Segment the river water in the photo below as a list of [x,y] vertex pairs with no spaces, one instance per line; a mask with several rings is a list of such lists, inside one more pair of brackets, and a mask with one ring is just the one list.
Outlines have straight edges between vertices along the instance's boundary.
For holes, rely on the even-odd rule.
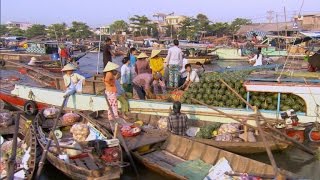
[[[278,167],[282,168],[297,174],[308,179],[320,180],[320,161],[316,159],[304,152],[296,148],[290,148],[283,152],[273,153]],[[88,73],[93,74],[97,72],[97,53],[89,53],[79,61],[80,63],[80,71]],[[43,180],[53,180],[57,179],[61,180],[68,179],[66,176],[54,167],[48,162],[47,162],[43,170],[43,174],[40,179]],[[141,179],[160,180],[164,179],[163,177],[148,170],[144,167],[138,163],[138,170],[141,176]],[[218,62],[206,66],[206,70],[213,70],[217,69],[221,67],[245,65],[243,62],[239,63],[229,62]],[[266,163],[270,164],[267,154],[260,154],[256,155],[248,155],[247,157]],[[124,168],[124,173],[121,178],[125,180],[135,179],[135,175],[130,167]],[[103,67],[102,62],[102,55],[98,66],[98,71],[102,72]],[[116,57],[113,61],[120,65],[121,65],[121,57]]]

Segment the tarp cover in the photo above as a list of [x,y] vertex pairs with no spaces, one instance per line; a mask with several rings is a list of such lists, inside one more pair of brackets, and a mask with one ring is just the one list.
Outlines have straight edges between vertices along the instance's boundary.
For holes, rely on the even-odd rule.
[[187,177],[187,179],[192,180],[201,180],[205,178],[209,172],[210,168],[211,170],[212,165],[206,163],[199,159],[195,160],[186,161],[175,166],[173,169],[174,172],[182,176]]

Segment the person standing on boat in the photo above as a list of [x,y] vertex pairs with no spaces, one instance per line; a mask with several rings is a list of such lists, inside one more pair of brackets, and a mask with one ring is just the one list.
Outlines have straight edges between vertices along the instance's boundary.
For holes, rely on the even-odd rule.
[[187,72],[185,68],[185,65],[188,64],[188,60],[184,57],[186,56],[184,54],[183,61],[183,65],[180,71],[181,76],[180,74],[179,87],[180,87],[185,83],[187,76]]
[[63,45],[61,45],[60,48],[60,54],[61,62],[63,66],[67,64],[67,61],[70,56],[69,53],[68,49]]
[[185,82],[182,87],[185,90],[187,90],[192,83],[195,82],[199,82],[199,80],[200,82],[199,77],[196,71],[194,70],[192,70],[192,68],[190,64],[186,64],[185,67],[187,73],[187,77]]
[[132,82],[133,86],[134,94],[137,94],[138,98],[143,100],[147,98],[153,98],[154,96],[152,92],[151,91],[151,84],[153,83],[154,79],[151,73],[142,73],[144,74],[140,74],[135,77]]
[[137,60],[136,57],[137,52],[136,48],[132,47],[133,48],[130,48],[128,56],[130,59],[130,65],[131,67],[135,67],[135,64]]
[[156,73],[160,73],[162,76],[163,77],[165,72],[164,65],[164,58],[160,57],[159,55],[161,51],[162,50],[152,50],[150,58],[150,67],[152,71],[152,74],[155,75]]
[[127,92],[132,92],[132,88],[131,86],[132,82],[132,78],[130,66],[129,63],[130,65],[130,59],[128,57],[124,57],[126,58],[123,58],[122,62],[123,64],[121,68],[121,78],[120,82],[122,86],[123,89]]
[[66,97],[75,93],[75,92],[80,93],[82,93],[82,86],[85,85],[85,77],[79,74],[74,72],[77,68],[74,65],[70,64],[66,64],[61,71],[65,73],[65,74],[63,77],[64,82],[65,86],[66,94],[64,97]]
[[117,95],[117,99],[121,104],[121,108],[122,116],[124,119],[128,119],[128,116],[127,116],[129,112],[129,104],[127,96],[125,91],[122,87],[120,83],[120,78],[121,76],[119,72],[118,72],[116,76],[116,81]]
[[141,53],[137,58],[138,59],[135,65],[135,71],[137,75],[145,73],[150,73],[151,75],[151,71],[149,63],[147,59],[148,57],[145,53]]
[[166,58],[166,66],[168,67],[169,71],[169,79],[168,86],[171,87],[177,88],[179,85],[179,81],[180,77],[179,76],[180,72],[179,72],[182,67],[183,61],[183,55],[182,50],[178,47],[179,45],[179,41],[176,39],[173,41],[174,45],[173,47],[169,48],[167,57]]
[[259,47],[257,53],[258,54],[255,54],[253,58],[249,59],[249,63],[252,64],[254,65],[252,66],[260,66],[262,65],[262,61],[263,57],[261,53],[261,47]]
[[186,135],[186,132],[188,128],[188,118],[186,114],[181,113],[181,103],[177,101],[173,103],[173,113],[171,113],[167,119],[167,127],[169,131],[173,134],[184,136]]
[[110,38],[108,36],[105,41],[105,46],[103,50],[103,67],[107,67],[106,66],[108,62],[112,62],[112,56],[114,56],[114,55],[111,48],[112,42]]
[[117,92],[116,84],[116,80],[115,76],[117,73],[116,69],[119,67],[117,64],[110,62],[108,62],[103,71],[106,74],[104,74],[105,92],[107,96],[107,99],[110,105],[111,109],[108,107],[107,106],[108,112],[108,119],[111,120],[113,119],[112,114],[113,111],[114,118],[119,118],[118,111]]

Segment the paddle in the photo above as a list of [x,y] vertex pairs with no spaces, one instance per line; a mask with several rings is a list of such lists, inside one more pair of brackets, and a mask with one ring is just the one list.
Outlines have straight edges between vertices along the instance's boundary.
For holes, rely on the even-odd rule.
[[15,118],[15,126],[13,139],[12,146],[12,153],[7,165],[8,172],[8,176],[7,176],[9,180],[10,180],[14,179],[14,175],[16,162],[16,157],[17,145],[17,141],[19,128],[19,124],[20,114],[17,114]]
[[46,145],[42,155],[39,163],[39,167],[36,175],[36,179],[39,179],[44,165],[44,162],[46,158],[49,148],[51,144],[52,140],[51,138],[53,138],[55,142],[55,146],[57,146],[58,153],[61,154],[60,147],[58,142],[54,133],[55,128],[56,129],[58,122],[59,119],[62,113],[64,107],[68,98],[71,95],[65,95],[61,107],[60,105],[59,113],[56,118],[54,122],[54,124],[49,134],[49,140]]
[[[129,150],[123,137],[121,133],[118,133],[114,135],[117,136],[126,152],[135,172],[138,179],[140,178],[138,177],[140,177],[136,166]],[[104,96],[108,106],[108,108],[111,113],[112,118],[115,122],[116,120],[116,119],[111,107],[110,103],[109,103],[107,94],[105,93],[104,92]],[[113,120],[108,120],[111,128],[114,133],[116,133],[115,129],[112,123],[110,122]]]

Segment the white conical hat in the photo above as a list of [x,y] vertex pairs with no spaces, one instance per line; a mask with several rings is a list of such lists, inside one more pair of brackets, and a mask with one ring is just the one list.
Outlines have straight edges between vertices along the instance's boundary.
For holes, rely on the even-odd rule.
[[152,50],[150,58],[152,58],[159,54],[161,51],[162,50]]
[[137,56],[137,59],[148,58],[148,56],[144,53],[143,52],[141,53]]
[[68,71],[72,70],[73,71],[77,69],[73,64],[69,64],[65,65],[61,71]]
[[111,62],[108,62],[103,71],[104,72],[106,72],[114,70],[120,67],[119,66],[119,65],[116,64]]

